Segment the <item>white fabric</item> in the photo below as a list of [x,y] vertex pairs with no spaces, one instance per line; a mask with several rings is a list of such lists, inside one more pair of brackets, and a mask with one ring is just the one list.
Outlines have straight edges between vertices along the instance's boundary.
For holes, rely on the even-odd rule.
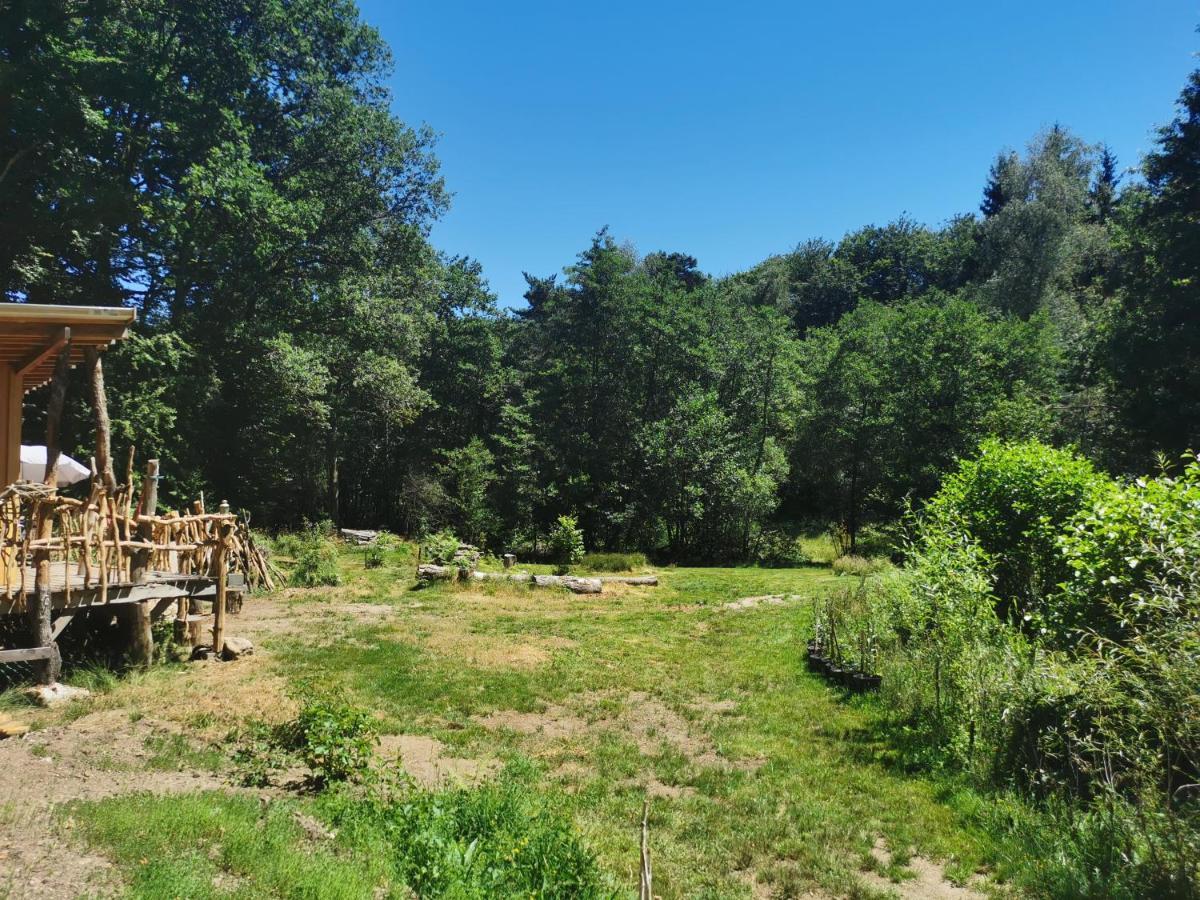
[[[21,479],[40,483],[44,482],[47,454],[47,447],[40,445],[22,445],[20,449],[20,458],[21,464],[20,475]],[[90,478],[90,469],[65,454],[60,453],[58,461],[58,488],[65,487]]]

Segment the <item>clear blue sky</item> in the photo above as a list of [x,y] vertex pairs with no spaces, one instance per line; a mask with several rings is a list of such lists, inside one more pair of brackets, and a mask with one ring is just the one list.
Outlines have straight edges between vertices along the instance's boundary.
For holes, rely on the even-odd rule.
[[1154,126],[1168,121],[1199,46],[1200,0],[1044,0],[1032,2],[694,2],[399,2],[360,0],[364,18],[379,28],[395,53],[394,111],[408,123],[426,122],[441,135],[437,151],[454,205],[432,234],[440,250],[476,257],[504,306],[521,305],[523,269],[542,276],[562,270],[603,225],[644,253],[656,250],[691,252],[711,274],[735,272],[811,237],[837,238],[860,225],[885,222],[904,212],[931,224],[976,207],[989,164],[1001,147],[1021,148],[1036,131],[1058,120],[1089,141],[1107,141],[1127,167],[1150,147]]

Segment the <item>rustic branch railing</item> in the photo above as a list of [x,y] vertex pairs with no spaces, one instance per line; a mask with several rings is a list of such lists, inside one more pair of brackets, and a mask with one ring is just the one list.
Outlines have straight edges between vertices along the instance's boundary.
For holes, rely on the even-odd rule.
[[[199,500],[188,514],[144,515],[133,507],[131,487],[122,485],[112,497],[97,478],[86,501],[63,496],[45,485],[20,481],[0,491],[0,539],[5,599],[19,597],[22,603],[34,587],[32,569],[40,552],[49,554],[51,573],[62,572],[62,588],[69,602],[72,587],[99,588],[101,604],[106,602],[109,585],[137,583],[145,578],[147,570],[157,578],[167,575],[217,577],[222,555],[229,570],[243,572],[249,585],[274,588],[270,569],[242,519],[226,510],[208,514]],[[44,517],[51,523],[49,537],[36,538],[34,524]]]

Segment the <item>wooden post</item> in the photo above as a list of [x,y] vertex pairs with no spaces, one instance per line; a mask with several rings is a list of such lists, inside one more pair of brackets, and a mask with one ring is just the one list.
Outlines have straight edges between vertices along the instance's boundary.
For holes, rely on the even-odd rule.
[[222,521],[217,528],[218,541],[214,550],[215,572],[215,596],[213,604],[213,651],[219,657],[224,653],[224,633],[226,609],[228,573],[228,550],[233,528],[232,524],[227,521]]
[[652,873],[649,846],[649,829],[648,820],[649,800],[645,799],[643,805],[641,828],[640,859],[639,900],[653,900]]
[[[159,460],[152,459],[147,461],[139,504],[139,515],[151,517],[156,514],[157,504],[157,491],[159,471]],[[140,547],[134,554],[131,573],[131,581],[140,584],[146,581],[152,556],[152,550]],[[152,542],[154,526],[152,522],[142,522],[139,526],[139,539],[144,542]]]
[[[41,684],[52,684],[59,678],[61,663],[52,637],[51,620],[52,606],[51,583],[51,551],[44,547],[38,549],[34,556],[36,567],[34,603],[26,604],[31,636],[35,647],[51,646],[53,651],[49,659],[37,661],[34,666],[36,681]],[[61,438],[59,431],[64,404],[69,372],[70,344],[69,339],[60,352],[55,366],[47,412],[46,436],[47,458],[44,481],[50,488],[56,488]],[[50,504],[37,503],[35,515],[35,532],[39,541],[48,542],[52,536],[53,524]]]
[[131,603],[123,603],[115,606],[118,621],[124,634],[126,648],[129,661],[132,665],[146,669],[153,663],[153,639],[151,625],[151,601],[144,600]]
[[95,451],[96,469],[110,497],[115,496],[117,489],[111,456],[110,425],[103,372],[99,348],[90,347],[84,352],[91,384],[93,415],[95,427]]

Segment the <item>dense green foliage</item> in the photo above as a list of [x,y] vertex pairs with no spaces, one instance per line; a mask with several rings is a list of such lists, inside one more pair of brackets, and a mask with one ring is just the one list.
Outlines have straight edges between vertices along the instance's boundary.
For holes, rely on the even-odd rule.
[[[935,493],[941,476],[987,436],[1074,443],[1107,470],[1146,471],[1155,450],[1175,454],[1200,441],[1195,405],[1200,338],[1193,322],[1200,81],[1193,77],[1137,178],[1123,187],[1113,154],[1057,126],[1034,138],[1025,153],[1001,152],[986,179],[981,217],[962,214],[938,229],[903,218],[851,232],[838,242],[808,241],[745,272],[714,280],[686,253],[638,253],[601,231],[561,278],[529,276],[525,307],[500,311],[476,262],[439,256],[426,234],[447,203],[428,131],[409,129],[389,112],[387,48],[350,3],[215,0],[197,5],[18,3],[0,26],[0,79],[6,126],[0,133],[0,285],[10,300],[129,304],[142,311],[137,335],[107,358],[116,440],[164,459],[164,497],[184,500],[199,490],[234,499],[268,527],[322,517],[414,534],[447,526],[473,544],[541,553],[560,515],[576,516],[589,547],[697,559],[781,559],[780,523],[837,520],[854,544],[863,528]],[[81,401],[67,423],[68,437],[86,447],[88,431]]]
[[1015,787],[1043,798],[1052,817],[1077,804],[1080,831],[1076,843],[1057,848],[1091,887],[1070,894],[1193,896],[1200,890],[1200,810],[1195,785],[1200,775],[1200,682],[1197,669],[1200,629],[1200,464],[1192,457],[1181,472],[1121,484],[1098,473],[1084,459],[1038,444],[1010,445],[988,442],[979,458],[962,462],[918,523],[907,570],[872,594],[870,603],[844,615],[878,636],[887,708],[918,758],[941,765],[964,766],[991,783]]

